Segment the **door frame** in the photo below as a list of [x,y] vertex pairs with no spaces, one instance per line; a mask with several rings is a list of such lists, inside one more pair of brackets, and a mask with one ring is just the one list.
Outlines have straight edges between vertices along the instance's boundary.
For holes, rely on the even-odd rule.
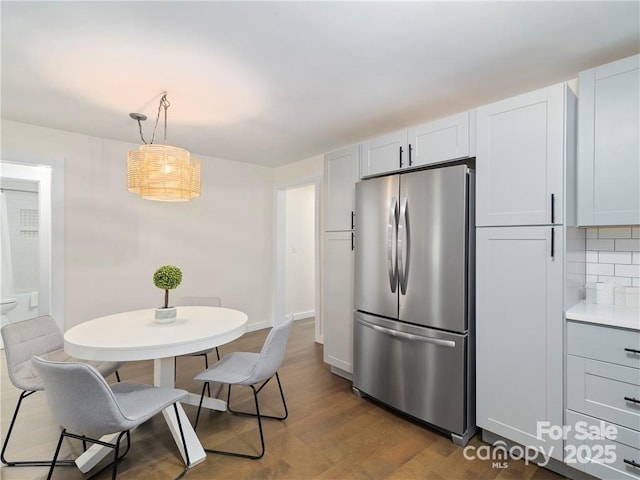
[[311,185],[315,186],[314,226],[315,230],[314,235],[315,295],[315,341],[323,344],[323,329],[320,308],[320,214],[321,176],[309,176],[274,185],[275,236],[274,245],[274,299],[273,316],[274,320],[284,318],[286,307],[286,192],[291,189]]

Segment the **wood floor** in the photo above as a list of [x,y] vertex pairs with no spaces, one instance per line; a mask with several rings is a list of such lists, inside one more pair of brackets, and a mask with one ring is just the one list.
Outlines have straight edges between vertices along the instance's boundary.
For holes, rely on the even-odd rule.
[[[395,414],[353,394],[350,382],[330,373],[328,366],[322,362],[322,346],[314,343],[314,325],[312,320],[295,321],[280,375],[289,408],[289,417],[285,422],[265,420],[266,454],[260,461],[213,455],[187,473],[186,480],[214,479],[499,479],[545,480],[562,478],[549,471],[511,459],[505,469],[493,468],[490,460],[465,460],[462,449],[440,434]],[[118,466],[118,479],[171,479],[180,474],[183,464],[163,418],[161,414],[132,432],[132,449]],[[60,430],[48,410],[44,394],[39,392],[24,401],[6,457],[10,460],[52,457]],[[211,448],[240,449],[255,453],[258,444],[256,419],[234,416],[224,412],[207,412],[200,420],[198,434],[204,446]],[[178,386],[199,393],[201,386],[190,379],[204,367],[203,357],[183,357],[178,359]],[[6,432],[19,392],[9,383],[2,355],[2,439]],[[222,354],[234,351],[259,351],[266,336],[267,329],[244,335],[241,339],[220,348]],[[152,383],[152,362],[131,362],[119,371],[123,380]],[[5,480],[46,478],[47,468],[2,467],[0,477]],[[268,385],[261,394],[261,410],[268,414],[279,413],[279,397],[275,383]],[[249,388],[235,387],[233,406],[249,409],[252,403]],[[53,478],[69,480],[90,478],[73,467],[58,467]],[[80,441],[70,440],[63,445],[63,454],[71,458],[81,452]],[[188,405],[185,409],[191,420],[195,419],[196,408]],[[111,478],[109,470],[96,476],[97,480]],[[477,435],[470,444],[480,447],[481,443]]]

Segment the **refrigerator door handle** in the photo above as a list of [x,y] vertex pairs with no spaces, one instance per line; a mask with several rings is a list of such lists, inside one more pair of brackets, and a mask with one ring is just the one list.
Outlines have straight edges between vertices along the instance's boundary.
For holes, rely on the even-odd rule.
[[410,262],[410,229],[408,205],[408,198],[405,197],[402,202],[402,206],[400,210],[400,218],[398,226],[398,261],[398,272],[401,294],[405,295],[407,290],[408,278]]
[[407,333],[372,324],[358,319],[358,322],[379,332],[384,333],[399,338],[433,344],[440,346],[451,348],[455,348],[457,342],[450,340],[446,340]]
[[395,294],[398,282],[397,254],[394,259],[394,253],[393,244],[396,237],[397,223],[397,215],[398,205],[397,198],[393,196],[389,209],[389,215],[387,227],[387,255],[389,280],[391,291]]

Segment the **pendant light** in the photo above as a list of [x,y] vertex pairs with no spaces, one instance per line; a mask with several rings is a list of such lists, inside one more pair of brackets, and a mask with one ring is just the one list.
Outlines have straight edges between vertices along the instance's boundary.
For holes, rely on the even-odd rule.
[[[141,121],[148,119],[145,115],[138,113],[131,113],[130,117],[138,122],[140,136],[144,144],[137,149],[128,152],[127,167],[127,191],[140,195],[143,199],[174,202],[183,201],[188,201],[200,195],[201,187],[201,164],[200,160],[193,158],[187,150],[166,144],[167,132],[167,110],[170,104],[164,91],[159,104],[157,116],[150,144],[143,138]],[[162,108],[164,111],[164,144],[154,144],[155,134]]]

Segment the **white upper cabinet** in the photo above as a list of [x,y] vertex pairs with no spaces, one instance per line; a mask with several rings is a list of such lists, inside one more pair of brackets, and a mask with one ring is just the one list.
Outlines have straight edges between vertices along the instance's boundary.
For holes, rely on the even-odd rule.
[[361,177],[378,175],[394,171],[438,163],[473,156],[475,152],[475,111],[468,111],[407,129],[389,134],[364,142],[361,146]]
[[407,150],[407,131],[403,130],[369,140],[361,144],[360,165],[360,169],[361,177],[376,175],[400,169],[404,167],[408,163]]
[[345,231],[353,229],[353,217],[355,197],[355,184],[358,180],[359,149],[357,144],[325,155],[324,164],[325,173],[324,180],[325,184],[324,207],[324,231]]
[[582,226],[597,225],[640,225],[640,54],[579,73],[578,169],[578,224]]
[[462,158],[475,156],[475,121],[476,111],[472,110],[414,127],[408,130],[408,148],[410,156],[409,166],[427,165]]
[[477,109],[476,194],[477,201],[476,226],[538,225],[563,223],[564,198],[563,177],[567,127],[565,115],[570,122],[575,98],[563,83],[494,103]]

